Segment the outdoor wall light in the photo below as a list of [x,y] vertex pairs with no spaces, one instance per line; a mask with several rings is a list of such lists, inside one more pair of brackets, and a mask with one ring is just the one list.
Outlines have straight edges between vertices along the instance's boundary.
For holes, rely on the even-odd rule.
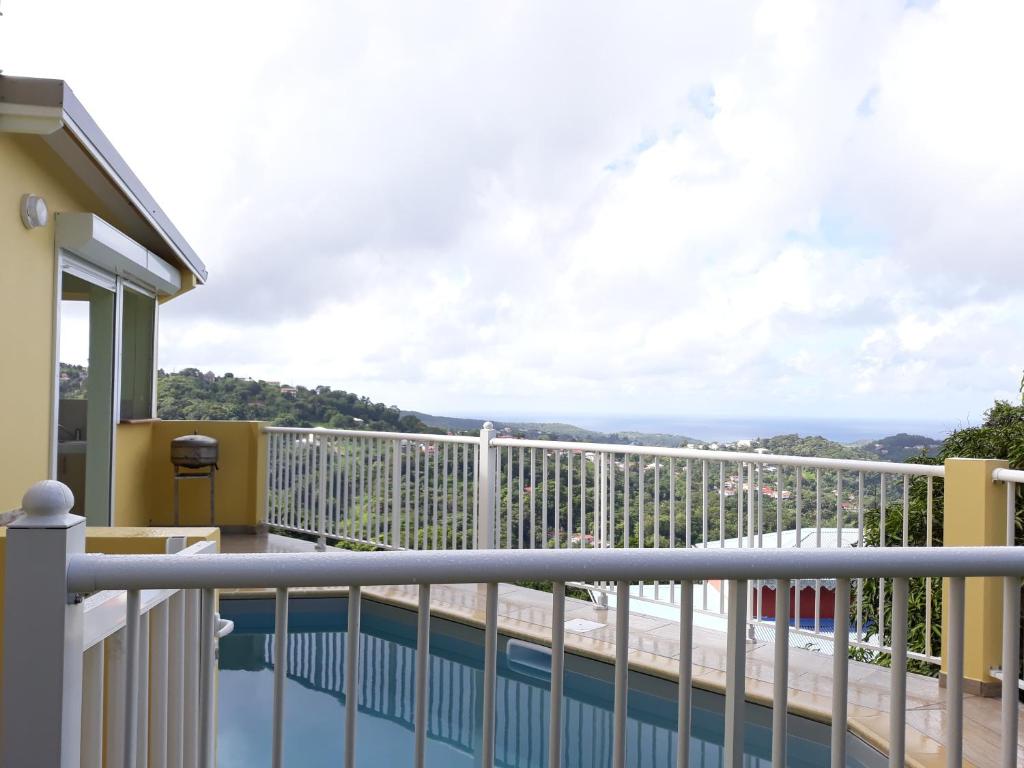
[[44,226],[48,223],[48,208],[43,198],[39,196],[31,194],[24,194],[21,199],[20,212],[23,225],[28,229]]

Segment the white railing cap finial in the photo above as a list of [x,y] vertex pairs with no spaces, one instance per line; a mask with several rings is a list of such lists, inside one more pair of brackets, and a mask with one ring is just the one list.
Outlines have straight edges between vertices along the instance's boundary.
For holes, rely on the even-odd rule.
[[23,496],[21,506],[24,516],[10,524],[10,528],[69,528],[83,521],[83,517],[69,513],[74,504],[74,495],[68,486],[55,480],[44,480],[36,483],[29,488]]
[[493,423],[490,421],[486,421],[483,425],[483,429],[493,429]]

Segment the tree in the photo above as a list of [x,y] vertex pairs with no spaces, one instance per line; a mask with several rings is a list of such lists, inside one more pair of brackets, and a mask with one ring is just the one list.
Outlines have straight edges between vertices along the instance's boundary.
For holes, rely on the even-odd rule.
[[427,426],[414,416],[403,416],[397,407],[373,402],[369,399],[321,385],[313,389],[297,386],[294,393],[282,393],[280,384],[238,378],[229,373],[220,376],[194,368],[187,368],[177,373],[158,372],[158,415],[166,419],[209,420],[252,420],[271,421],[274,425],[298,427],[328,426],[334,428],[433,433],[441,431]]
[[[936,459],[924,457],[909,459],[911,463],[934,464],[949,458],[983,458],[1006,459],[1012,469],[1024,469],[1024,378],[1022,378],[1019,404],[998,399],[987,412],[981,426],[957,429],[947,437]],[[877,636],[880,625],[884,644],[891,641],[891,583],[886,585],[887,592],[882,607],[884,621],[879,625],[880,582],[866,580],[863,584],[863,617],[866,639]],[[909,494],[908,517],[908,546],[925,546],[927,542],[927,479],[918,477],[912,481]],[[928,587],[926,579],[912,579],[910,583],[908,613],[908,642],[911,649],[920,650],[925,647],[926,612]],[[903,507],[900,501],[886,505],[885,546],[902,546]],[[941,581],[933,578],[931,588],[931,647],[934,653],[938,651],[941,641]],[[943,546],[943,483],[937,479],[933,483],[932,546]],[[865,512],[865,546],[878,546],[881,540],[881,522],[879,510]],[[1015,545],[1024,545],[1024,530],[1022,526],[1022,497],[1018,487]],[[888,666],[890,659],[888,655],[854,650],[850,655]],[[933,676],[939,672],[931,665],[910,661],[908,669]],[[856,583],[851,588],[851,622],[857,619]]]

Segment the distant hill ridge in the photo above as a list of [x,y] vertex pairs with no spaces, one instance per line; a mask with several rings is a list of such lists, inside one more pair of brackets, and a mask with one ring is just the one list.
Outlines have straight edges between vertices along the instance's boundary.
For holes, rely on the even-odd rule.
[[[631,444],[635,443],[663,447],[675,447],[695,442],[692,438],[682,435],[657,433],[623,432],[606,433],[587,429],[569,424],[557,422],[518,422],[491,420],[492,425],[500,432],[504,431],[528,439],[567,440],[579,442],[595,442],[617,444]],[[426,425],[448,430],[461,432],[474,431],[481,429],[486,420],[439,416],[416,411],[401,411],[402,415],[414,417]]]
[[[619,444],[633,444],[663,447],[697,446],[728,450],[750,450],[765,449],[768,453],[801,456],[827,458],[882,460],[901,462],[913,456],[936,456],[944,441],[923,436],[904,433],[853,444],[844,444],[818,436],[791,434],[729,442],[706,441],[675,434],[622,431],[614,433],[603,433],[564,423],[519,422],[491,420],[495,429],[530,439],[546,439]],[[414,417],[426,425],[451,431],[474,432],[482,427],[484,420],[478,419],[438,416],[416,411],[402,411],[402,415]]]
[[[158,415],[166,419],[219,419],[260,420],[288,426],[363,429],[423,433],[478,432],[485,420],[433,415],[372,402],[369,398],[324,386],[309,388],[285,383],[236,377],[230,373],[219,375],[190,367],[175,373],[158,372]],[[665,447],[695,446],[719,448],[726,451],[763,449],[770,453],[844,459],[879,459],[899,462],[915,456],[936,456],[944,442],[920,435],[903,433],[847,445],[818,436],[783,435],[729,443],[704,441],[677,434],[626,431],[604,433],[564,423],[496,421],[491,421],[498,432],[522,438]],[[87,390],[87,368],[61,363],[61,398],[83,398]]]

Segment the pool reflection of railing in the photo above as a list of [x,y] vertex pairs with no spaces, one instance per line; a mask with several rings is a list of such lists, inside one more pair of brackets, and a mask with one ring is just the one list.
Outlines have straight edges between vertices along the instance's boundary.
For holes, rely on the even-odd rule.
[[[482,731],[479,700],[483,685],[483,667],[464,658],[449,657],[435,646],[430,657],[427,738],[474,758],[478,753]],[[500,675],[496,681],[495,764],[512,768],[528,768],[545,764],[550,713],[549,685],[543,680]],[[415,674],[416,647],[392,638],[363,634],[360,640],[358,713],[382,718],[414,732]],[[346,632],[342,630],[291,632],[288,637],[286,678],[308,689],[331,696],[344,705],[344,655]],[[585,768],[607,761],[612,749],[613,713],[610,706],[568,696],[563,705],[563,766]],[[675,728],[631,718],[628,724],[634,765],[651,767],[675,763],[677,735]],[[697,739],[690,748],[710,759],[721,757],[722,745]],[[261,661],[264,669],[273,670],[275,637],[267,634],[263,644]]]
[[[361,636],[359,711],[397,723],[412,731],[414,727],[414,682],[415,648],[390,639],[365,635]],[[479,723],[473,713],[478,709],[477,691],[480,671],[453,660],[431,655],[429,681],[432,701],[439,703],[428,714],[428,739],[440,741],[469,755],[474,752],[473,734]],[[329,695],[344,704],[344,667],[345,631],[289,632],[287,653],[287,678],[310,690]],[[262,662],[266,669],[273,669],[275,637],[267,634],[264,643]],[[448,702],[450,706],[443,709],[440,702]]]

